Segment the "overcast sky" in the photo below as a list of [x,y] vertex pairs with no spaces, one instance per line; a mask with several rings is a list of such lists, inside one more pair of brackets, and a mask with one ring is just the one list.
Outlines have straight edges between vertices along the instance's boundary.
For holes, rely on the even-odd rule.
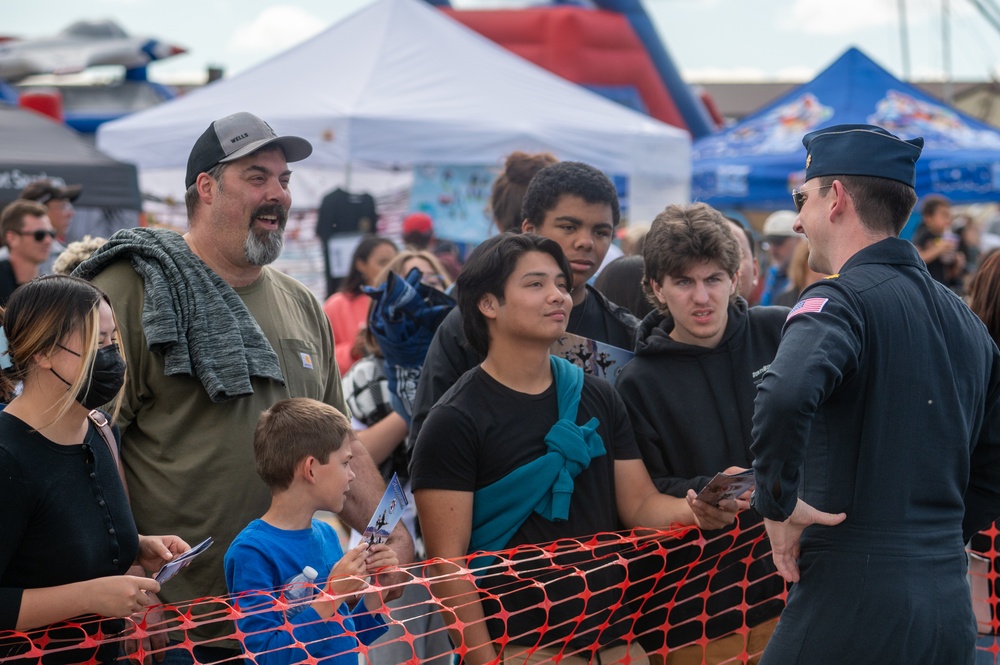
[[[951,38],[950,59],[953,80],[984,80],[1000,73],[1000,35],[973,7],[971,0],[728,0],[642,0],[670,54],[688,82],[765,80],[806,81],[836,59],[848,46],[857,46],[898,77],[905,74],[901,45],[900,4],[906,6],[911,80],[941,79],[947,65],[943,41],[943,8],[947,6]],[[45,0],[35,1],[1,0],[0,34],[23,37],[50,36],[77,19],[114,18],[129,34],[154,36],[187,48],[189,53],[151,66],[151,78],[167,82],[198,79],[209,65],[222,66],[228,75],[235,74],[319,32],[348,15],[379,0],[171,0]],[[452,0],[457,8],[518,7],[528,4],[522,0]]]

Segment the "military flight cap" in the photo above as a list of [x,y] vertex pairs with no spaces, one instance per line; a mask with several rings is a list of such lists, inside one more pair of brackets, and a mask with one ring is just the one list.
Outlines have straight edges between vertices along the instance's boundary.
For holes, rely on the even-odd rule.
[[828,127],[806,134],[802,140],[807,152],[805,181],[824,176],[872,176],[895,180],[915,188],[915,165],[924,144],[923,138],[904,140],[877,126],[864,124],[843,124]]

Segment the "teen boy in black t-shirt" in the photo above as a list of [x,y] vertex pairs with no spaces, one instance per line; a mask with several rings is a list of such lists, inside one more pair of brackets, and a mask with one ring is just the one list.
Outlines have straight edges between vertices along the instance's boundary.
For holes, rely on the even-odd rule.
[[[734,521],[735,501],[717,509],[695,500],[664,496],[655,489],[640,458],[622,402],[610,385],[549,354],[550,344],[564,334],[569,314],[571,267],[556,242],[538,236],[503,234],[484,242],[473,253],[458,280],[458,291],[465,335],[485,359],[449,390],[432,410],[415,446],[411,468],[412,484],[429,558],[454,559],[479,550],[489,551],[640,526],[663,526],[676,523],[718,528]],[[503,656],[513,660],[519,652],[538,646],[567,654],[596,644],[615,648],[613,631],[595,632],[609,623],[609,601],[621,596],[624,581],[620,566],[588,566],[578,549],[565,557],[557,556],[531,571],[520,563],[512,570],[477,577],[478,587],[493,589],[510,618],[505,625],[486,625],[485,616],[502,616],[495,602],[469,602],[469,593],[476,590],[467,579],[439,583],[434,592],[453,608],[461,623],[452,630],[453,642],[466,645],[465,662],[475,665],[496,659],[495,641],[505,633],[511,640]],[[436,564],[436,576],[456,571],[450,564]],[[564,658],[565,663],[588,663],[589,655]],[[618,654],[603,653],[605,663],[625,654],[620,645]],[[570,476],[570,495],[560,494]]]

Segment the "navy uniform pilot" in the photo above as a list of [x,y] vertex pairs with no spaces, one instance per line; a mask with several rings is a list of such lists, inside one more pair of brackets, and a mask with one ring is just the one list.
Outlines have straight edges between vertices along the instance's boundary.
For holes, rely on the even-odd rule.
[[832,276],[807,288],[787,317],[777,354],[756,395],[752,446],[756,484],[753,505],[764,517],[778,571],[795,584],[761,664],[884,662],[973,664],[976,628],[967,584],[965,542],[1000,514],[1000,353],[981,323],[958,297],[932,279],[914,247],[897,237],[915,203],[915,168],[924,140],[905,141],[871,125],[839,125],[806,134],[806,183],[792,195],[799,212],[794,229],[810,238],[810,268]]

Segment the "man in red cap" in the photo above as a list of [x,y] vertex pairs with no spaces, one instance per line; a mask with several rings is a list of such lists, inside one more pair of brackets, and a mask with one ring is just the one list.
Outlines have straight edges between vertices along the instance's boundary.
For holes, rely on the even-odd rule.
[[453,243],[448,242],[444,243],[440,242],[435,238],[433,220],[428,214],[421,212],[414,212],[403,219],[403,241],[406,246],[413,249],[430,251],[441,261],[452,280],[456,279],[461,269]]
[[420,212],[416,212],[408,215],[403,222],[403,240],[406,245],[421,250],[425,250],[430,246],[434,237],[434,230],[433,221],[431,217],[425,213]]

